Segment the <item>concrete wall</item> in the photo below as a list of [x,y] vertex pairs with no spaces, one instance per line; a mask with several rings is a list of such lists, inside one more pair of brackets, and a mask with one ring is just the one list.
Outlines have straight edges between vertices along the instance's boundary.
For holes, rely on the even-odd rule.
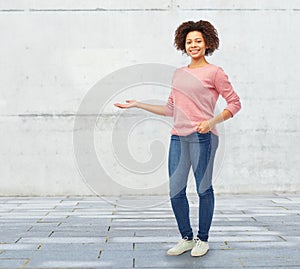
[[[296,0],[286,1],[273,0],[241,1],[236,0],[220,1],[165,0],[131,1],[101,1],[91,0],[73,1],[1,0],[0,5],[0,72],[1,87],[0,96],[0,168],[0,195],[42,195],[127,194],[167,193],[166,153],[168,148],[170,121],[165,118],[158,118],[144,112],[133,110],[125,112],[115,109],[111,104],[129,98],[165,102],[169,92],[168,85],[160,85],[140,75],[139,71],[159,75],[166,69],[166,80],[171,69],[188,63],[188,59],[173,48],[174,29],[183,21],[204,19],[212,22],[218,30],[221,42],[220,50],[207,60],[224,68],[241,98],[243,107],[237,116],[220,127],[221,143],[217,159],[214,182],[216,191],[226,193],[284,191],[300,191],[299,166],[300,162],[299,137],[300,62],[299,44],[300,2]],[[85,138],[90,139],[94,149],[85,148]],[[127,75],[138,83],[131,86],[126,82]],[[82,108],[82,102],[91,92],[95,92]],[[221,101],[218,106],[221,110],[225,104]],[[189,189],[193,190],[192,180]],[[91,151],[97,152],[91,157]],[[113,89],[110,94],[107,89]]]

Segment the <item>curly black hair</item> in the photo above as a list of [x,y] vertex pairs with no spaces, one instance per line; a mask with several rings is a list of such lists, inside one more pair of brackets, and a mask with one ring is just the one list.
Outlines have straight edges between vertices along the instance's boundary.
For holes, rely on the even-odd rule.
[[177,49],[177,50],[181,50],[183,53],[187,53],[185,47],[186,37],[188,33],[193,31],[197,31],[201,32],[204,39],[205,43],[208,47],[205,52],[205,56],[210,55],[219,47],[219,40],[217,31],[211,23],[207,21],[201,20],[196,22],[192,21],[188,21],[183,23],[176,29],[175,33],[175,37],[174,44]]

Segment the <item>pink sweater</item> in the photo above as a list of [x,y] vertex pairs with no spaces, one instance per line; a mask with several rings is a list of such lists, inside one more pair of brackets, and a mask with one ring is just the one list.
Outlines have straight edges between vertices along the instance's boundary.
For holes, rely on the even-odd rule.
[[[235,92],[231,84],[228,80],[228,77],[221,68],[212,64],[209,64],[203,67],[197,68],[180,67],[174,72],[171,92],[165,107],[166,116],[172,116],[174,120],[174,125],[171,131],[171,134],[186,136],[197,131],[197,127],[200,122],[214,117],[214,111],[217,100],[220,94],[226,101],[227,105],[225,109],[230,111],[233,116],[240,110],[241,106],[239,97]],[[217,131],[215,128],[210,131],[217,135]]]

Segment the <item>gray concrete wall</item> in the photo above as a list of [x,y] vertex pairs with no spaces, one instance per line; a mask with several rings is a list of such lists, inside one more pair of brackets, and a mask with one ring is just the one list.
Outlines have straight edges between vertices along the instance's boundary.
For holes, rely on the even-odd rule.
[[[122,88],[122,81],[117,79],[116,87],[109,96],[105,89],[97,88],[98,100],[93,100],[99,108],[93,139],[97,159],[89,160],[89,152],[84,147],[74,153],[73,137],[84,130],[84,126],[74,130],[74,124],[76,119],[90,127],[89,121],[93,123],[95,111],[86,109],[78,116],[81,102],[96,86],[100,87],[105,76],[119,75],[119,68],[128,73],[133,65],[140,64],[152,73],[150,63],[157,63],[163,71],[165,64],[172,67],[187,65],[188,59],[173,48],[174,29],[183,21],[204,19],[212,22],[218,30],[221,42],[220,48],[208,61],[223,67],[241,98],[243,107],[237,116],[220,127],[221,143],[216,163],[214,184],[217,192],[235,192],[300,191],[299,172],[299,120],[300,76],[299,47],[300,1],[261,0],[257,1],[186,1],[181,0],[147,1],[67,1],[1,0],[0,5],[0,68],[1,72],[0,111],[0,142],[1,154],[0,195],[26,195],[107,194],[164,193],[168,191],[166,164],[170,123],[168,119],[153,117],[149,114],[135,110],[123,113],[112,106],[113,102],[131,98],[164,102],[168,98],[169,89],[165,86],[147,83]],[[145,165],[126,163],[126,153],[130,158]],[[88,169],[97,161],[102,169]],[[124,145],[128,146],[128,152],[118,152]],[[137,72],[136,80],[143,81]],[[225,106],[220,100],[219,110]],[[193,191],[192,179],[189,188]]]

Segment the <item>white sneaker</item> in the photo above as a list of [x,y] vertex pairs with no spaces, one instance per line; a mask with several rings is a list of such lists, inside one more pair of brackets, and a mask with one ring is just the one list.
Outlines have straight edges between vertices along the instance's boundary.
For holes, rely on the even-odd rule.
[[194,240],[189,240],[186,238],[184,238],[179,241],[177,245],[167,251],[167,254],[172,256],[176,256],[181,254],[189,250],[194,249],[192,248],[196,245],[195,244]]
[[201,241],[199,238],[194,239],[195,241],[195,245],[192,250],[191,252],[191,256],[197,257],[205,255],[208,251],[209,250],[209,246],[208,242]]

